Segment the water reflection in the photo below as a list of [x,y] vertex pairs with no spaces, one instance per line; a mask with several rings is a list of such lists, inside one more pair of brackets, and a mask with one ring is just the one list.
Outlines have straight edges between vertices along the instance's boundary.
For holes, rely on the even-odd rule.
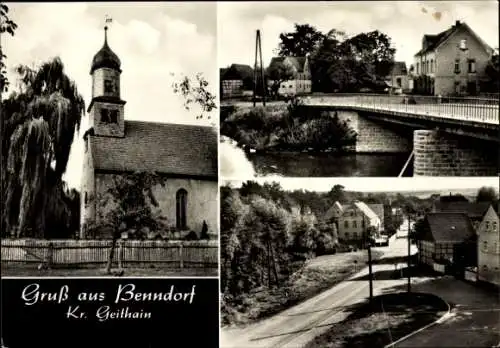
[[[409,153],[383,154],[348,154],[342,155],[327,153],[315,155],[292,152],[268,154],[247,154],[226,138],[220,145],[219,150],[221,160],[221,177],[256,177],[274,176],[297,177],[349,177],[353,176],[364,177],[397,177],[402,169],[409,156]],[[410,162],[404,176],[413,176],[413,163]]]
[[[304,153],[282,153],[278,154],[254,154],[247,157],[253,163],[258,176],[276,175],[302,177],[341,177],[349,177],[354,176],[363,177],[367,176],[374,177],[394,177],[398,176],[406,161],[410,154],[383,154],[371,155],[357,154],[339,155],[329,154],[311,155]],[[405,176],[412,176],[410,165]]]

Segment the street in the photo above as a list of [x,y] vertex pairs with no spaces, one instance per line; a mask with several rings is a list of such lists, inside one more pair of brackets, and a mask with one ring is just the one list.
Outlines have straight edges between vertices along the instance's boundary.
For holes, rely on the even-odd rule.
[[[318,295],[274,316],[243,328],[223,328],[221,332],[221,347],[227,348],[231,347],[238,348],[263,347],[302,347],[308,342],[328,329],[330,324],[343,320],[349,313],[344,310],[345,307],[365,300],[369,295],[369,283],[367,279],[368,267],[365,267],[349,279]],[[390,274],[396,269],[393,263],[373,265],[374,283],[374,295],[379,295],[383,289],[407,283],[406,278],[398,279],[391,279],[387,277],[377,280],[377,274]],[[407,239],[396,239],[387,247],[372,248],[384,252],[381,259],[385,259],[407,255]],[[411,254],[416,254],[416,247],[411,245]]]

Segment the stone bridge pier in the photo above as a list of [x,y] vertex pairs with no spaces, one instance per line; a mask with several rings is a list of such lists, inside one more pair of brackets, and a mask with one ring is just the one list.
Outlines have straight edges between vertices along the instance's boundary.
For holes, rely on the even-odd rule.
[[457,135],[451,134],[436,130],[415,130],[413,144],[414,152],[414,176],[494,176],[498,175],[499,149],[498,143]]
[[384,120],[378,115],[350,110],[330,111],[331,116],[337,115],[340,120],[345,121],[358,133],[355,149],[356,153],[406,153],[410,154],[413,149],[413,176],[495,176],[499,174],[498,166],[500,153],[498,142],[488,140],[478,139],[472,136],[465,136],[432,129],[422,129],[417,125],[400,124]]
[[411,153],[413,144],[412,139],[412,131],[393,124],[380,122],[376,119],[372,118],[368,115],[359,113],[355,111],[338,111],[331,112],[331,116],[337,115],[340,121],[345,121],[356,131],[357,135],[355,150],[358,153]]

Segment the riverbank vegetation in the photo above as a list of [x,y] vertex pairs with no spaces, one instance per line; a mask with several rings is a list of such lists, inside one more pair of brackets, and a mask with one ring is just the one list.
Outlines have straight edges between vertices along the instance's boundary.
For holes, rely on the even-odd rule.
[[[403,221],[398,209],[410,203],[419,209],[430,209],[430,201],[400,194],[368,193],[345,191],[343,186],[337,184],[328,192],[313,192],[301,190],[289,191],[283,190],[278,183],[259,183],[248,180],[238,189],[227,186],[221,186],[221,287],[223,294],[221,314],[223,324],[242,324],[275,314],[315,295],[346,279],[356,271],[356,265],[365,265],[367,254],[364,250],[357,253],[339,253],[345,247],[339,243],[335,224],[326,223],[322,218],[335,201],[346,203],[356,200],[384,205],[385,216],[384,220],[386,233],[395,233]],[[322,257],[325,261],[319,262]]]
[[319,110],[303,108],[299,99],[295,99],[287,104],[274,104],[252,108],[243,108],[231,107],[221,119],[221,134],[234,140],[242,147],[246,149],[253,149],[260,152],[288,151],[328,152],[347,151],[352,150],[356,142],[356,133],[347,120],[341,120],[337,113],[321,112]]

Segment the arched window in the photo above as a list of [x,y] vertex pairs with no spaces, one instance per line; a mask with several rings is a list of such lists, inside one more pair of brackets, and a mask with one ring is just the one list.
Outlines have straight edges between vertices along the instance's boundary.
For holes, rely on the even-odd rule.
[[84,204],[87,205],[88,203],[88,195],[86,191],[84,194]]
[[176,194],[176,225],[177,229],[179,229],[183,230],[187,228],[187,223],[186,219],[187,211],[187,191],[184,189],[179,189]]

